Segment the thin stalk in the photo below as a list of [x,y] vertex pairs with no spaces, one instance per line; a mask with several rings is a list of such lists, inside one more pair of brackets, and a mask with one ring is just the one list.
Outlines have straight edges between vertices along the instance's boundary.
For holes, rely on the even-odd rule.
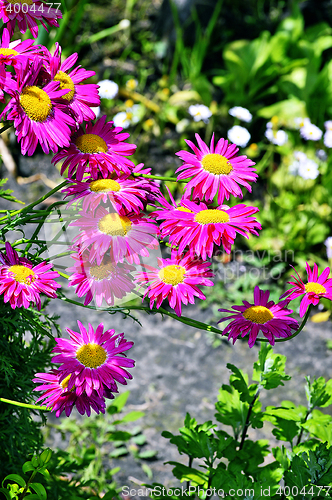
[[[36,201],[21,209],[17,210],[12,213],[11,212],[11,216],[14,216],[23,212],[29,211],[32,208],[41,203],[58,191],[62,188],[66,186],[68,182],[66,181],[65,181],[60,184],[44,195]],[[0,222],[7,219],[7,217],[2,217],[1,219],[0,217]]]
[[34,405],[23,403],[16,401],[4,398],[0,398],[0,401],[6,403],[21,407],[37,410],[50,411],[51,411],[51,409],[44,406]]
[[259,395],[262,386],[258,386],[256,393],[254,396],[254,397],[249,406],[245,424],[243,428],[241,440],[239,447],[239,449],[240,451],[243,447],[247,432],[248,429],[250,424],[250,418],[254,404]]
[[[299,434],[298,437],[296,444],[297,447],[300,443],[303,435],[304,429],[302,426]],[[305,423],[307,420],[312,411],[313,407],[312,409],[308,409],[305,417],[303,422],[300,423]]]
[[156,113],[160,113],[161,110],[160,106],[144,96],[137,92],[131,91],[129,91],[123,88],[119,88],[119,95],[123,96],[124,97],[129,98],[142,103],[143,104],[149,109]]
[[167,181],[175,182],[180,183],[186,183],[189,181],[185,180],[178,180],[177,178],[154,175],[142,174],[136,173],[131,174],[137,177],[141,177],[145,178],[152,179]]
[[12,127],[12,123],[6,125],[0,129],[0,134],[1,134],[7,130]]

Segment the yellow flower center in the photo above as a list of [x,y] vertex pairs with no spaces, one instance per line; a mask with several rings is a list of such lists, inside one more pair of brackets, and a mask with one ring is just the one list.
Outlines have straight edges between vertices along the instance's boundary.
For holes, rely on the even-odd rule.
[[325,294],[326,292],[326,288],[322,285],[318,283],[314,282],[308,282],[305,286],[306,293]]
[[263,306],[252,306],[245,310],[243,313],[244,318],[254,323],[261,324],[263,324],[272,319],[273,319],[274,316],[269,309]]
[[191,210],[185,207],[179,206],[176,210],[183,212],[193,213]]
[[104,216],[99,220],[98,225],[98,229],[103,233],[112,236],[125,236],[130,229],[131,225],[131,222],[129,218],[125,216],[121,216],[116,213],[112,213]]
[[31,5],[33,4],[33,1],[31,0],[7,0],[8,2],[8,3],[12,4]]
[[56,81],[60,82],[60,86],[59,86],[58,90],[68,89],[68,93],[63,95],[62,98],[68,101],[69,103],[73,99],[75,91],[75,86],[72,80],[66,73],[62,71],[58,71],[53,80]]
[[71,374],[69,374],[60,384],[63,389],[66,389],[68,386],[69,381],[71,376]]
[[169,284],[174,286],[184,281],[184,277],[186,270],[183,266],[175,265],[170,265],[161,269],[158,273],[159,278],[166,284]]
[[29,285],[35,280],[34,276],[35,274],[33,270],[23,265],[14,265],[10,267],[9,266],[9,271],[13,273],[15,281]]
[[104,264],[93,266],[91,267],[89,271],[91,277],[95,279],[96,281],[100,281],[106,278],[109,278],[111,274],[112,274],[114,270],[114,266],[110,263],[106,263],[108,264]]
[[232,165],[227,158],[219,154],[206,154],[201,161],[204,170],[216,175],[228,175],[233,169]]
[[227,212],[221,210],[215,209],[207,209],[201,211],[197,213],[194,220],[200,224],[206,224],[225,223],[229,222],[230,218]]
[[30,119],[39,122],[45,121],[50,114],[52,110],[52,106],[51,101],[47,93],[41,89],[36,86],[26,86],[23,90],[20,96],[20,103],[25,112]]
[[110,179],[101,179],[93,181],[90,184],[90,190],[94,192],[101,193],[116,192],[120,191],[121,187],[119,183],[117,181]]
[[87,153],[89,154],[102,152],[106,153],[108,150],[106,143],[101,137],[95,134],[83,134],[76,139],[75,144],[78,149],[83,153]]
[[18,53],[18,52],[12,49],[6,48],[0,48],[0,55],[17,55]]
[[96,368],[102,365],[105,361],[107,357],[107,353],[105,349],[101,345],[92,343],[89,343],[82,346],[77,350],[76,355],[76,359],[85,366],[91,368]]
[[125,101],[125,105],[128,109],[129,108],[133,107],[134,103],[133,100],[129,99]]

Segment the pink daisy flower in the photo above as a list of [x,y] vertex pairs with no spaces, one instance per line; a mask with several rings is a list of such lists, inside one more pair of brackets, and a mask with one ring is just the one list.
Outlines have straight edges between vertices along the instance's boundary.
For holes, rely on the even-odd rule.
[[104,394],[104,387],[112,391],[117,382],[127,385],[126,379],[131,379],[132,375],[123,367],[132,368],[135,364],[134,360],[127,358],[124,353],[132,347],[133,343],[126,340],[123,333],[117,335],[113,329],[103,332],[103,324],[99,324],[95,331],[90,323],[87,329],[77,320],[80,332],[75,332],[67,328],[71,340],[59,338],[55,339],[57,345],[52,351],[56,353],[60,353],[53,358],[53,362],[58,363],[64,363],[58,368],[61,371],[60,382],[70,375],[68,382],[68,390],[75,389],[77,395],[81,395],[85,392],[89,396],[96,391],[101,398]]
[[133,280],[130,274],[136,268],[125,263],[121,265],[114,262],[107,258],[102,261],[100,265],[89,262],[86,252],[81,255],[75,254],[71,255],[75,262],[74,266],[66,270],[73,273],[69,278],[69,286],[76,286],[76,294],[80,297],[86,296],[84,305],[88,305],[94,298],[96,303],[97,307],[101,307],[104,299],[108,306],[113,306],[115,298],[121,299],[134,290]]
[[120,127],[113,128],[113,122],[111,121],[106,123],[106,114],[94,124],[90,122],[85,125],[85,131],[81,128],[72,137],[69,147],[63,149],[53,157],[52,162],[55,163],[64,160],[61,169],[61,176],[68,167],[68,175],[69,180],[76,172],[76,180],[82,181],[84,173],[90,173],[94,179],[98,179],[100,175],[106,178],[115,171],[119,176],[122,173],[130,173],[134,166],[133,162],[124,156],[134,154],[137,145],[122,142],[129,137],[129,133],[120,133],[123,129]]
[[93,178],[86,179],[82,182],[76,181],[68,187],[62,190],[66,194],[65,198],[69,196],[74,196],[68,205],[73,204],[76,200],[83,199],[82,207],[84,211],[93,211],[102,203],[111,203],[113,210],[125,215],[131,212],[139,214],[145,207],[143,201],[146,201],[147,192],[144,188],[145,182],[138,179],[130,180],[125,173],[119,177],[114,176],[107,178],[102,178],[94,180]]
[[47,62],[46,66],[53,81],[60,82],[59,90],[67,89],[67,93],[62,96],[75,116],[78,123],[90,120],[95,119],[95,114],[90,107],[96,107],[100,105],[100,100],[98,92],[98,85],[94,84],[81,84],[87,79],[96,74],[94,71],[87,71],[79,66],[71,71],[69,71],[77,61],[78,54],[74,53],[61,63],[61,47],[56,42],[56,49],[53,56],[48,52]]
[[63,411],[65,411],[66,416],[69,417],[75,405],[80,414],[90,416],[91,412],[91,407],[97,414],[101,413],[105,413],[105,399],[99,396],[95,390],[93,390],[89,397],[84,391],[81,395],[77,395],[76,391],[72,389],[68,390],[68,382],[71,376],[70,374],[60,382],[61,371],[54,369],[47,373],[37,373],[33,381],[38,384],[42,384],[32,390],[37,391],[46,391],[37,400],[37,402],[43,402],[42,404],[56,412],[56,417],[60,417]]
[[17,253],[7,241],[5,246],[6,254],[0,253],[0,295],[4,294],[4,303],[9,302],[12,308],[21,307],[28,308],[31,302],[37,306],[39,311],[41,308],[40,294],[43,293],[52,298],[57,298],[56,291],[61,285],[53,280],[60,275],[55,271],[51,271],[53,265],[43,262],[35,266],[26,258],[20,258]]
[[140,264],[139,255],[147,257],[149,256],[148,248],[158,248],[158,241],[154,238],[158,233],[158,227],[140,215],[119,215],[117,212],[111,213],[102,207],[99,207],[94,214],[83,212],[79,219],[70,223],[71,226],[77,226],[85,232],[78,234],[74,239],[74,243],[80,248],[80,253],[89,247],[89,262],[95,261],[99,266],[105,254],[109,252],[111,259],[116,262],[122,262],[125,257],[131,263]]
[[[178,247],[181,254],[187,246],[192,256],[195,254],[206,260],[207,256],[211,257],[215,248],[222,244],[226,252],[230,253],[232,243],[233,245],[237,233],[249,238],[247,233],[258,235],[256,228],[261,230],[261,225],[252,215],[258,212],[258,208],[241,204],[231,207],[224,205],[214,208],[210,208],[204,203],[197,204],[189,201],[182,200],[183,206],[169,212],[163,211],[162,217],[166,219],[160,226],[161,233],[163,238],[169,235],[169,243]],[[158,218],[162,218],[159,214]]]
[[177,169],[177,172],[181,172],[178,176],[178,180],[192,178],[185,187],[185,196],[189,198],[191,191],[194,199],[204,200],[211,203],[216,194],[218,195],[217,200],[219,204],[223,203],[224,199],[229,199],[230,194],[236,197],[243,197],[242,191],[239,185],[246,187],[250,193],[252,191],[249,182],[257,181],[256,169],[250,167],[256,164],[245,156],[236,156],[239,149],[235,144],[230,144],[224,139],[220,139],[214,148],[214,133],[212,136],[210,148],[204,143],[197,133],[196,138],[199,148],[194,145],[191,141],[185,140],[195,154],[184,151],[176,153],[185,163]]
[[10,36],[12,36],[15,28],[16,22],[21,33],[25,33],[28,27],[35,39],[38,35],[38,27],[37,20],[41,23],[48,32],[46,23],[51,26],[59,27],[57,20],[62,18],[61,11],[39,0],[0,0],[0,17],[7,26]]
[[297,276],[292,276],[295,281],[287,282],[294,286],[284,293],[280,298],[287,297],[287,300],[290,301],[304,294],[300,304],[300,312],[299,310],[300,318],[304,316],[310,304],[317,306],[320,299],[325,298],[332,300],[332,279],[328,278],[330,273],[330,267],[325,268],[318,278],[318,267],[315,263],[312,271],[308,263],[306,263],[306,269],[308,278],[308,282],[304,284],[299,275],[295,269]]
[[228,340],[233,339],[233,345],[239,336],[244,337],[249,333],[249,339],[248,343],[250,348],[254,345],[259,332],[261,331],[268,340],[271,345],[275,345],[275,338],[287,338],[293,334],[292,330],[298,330],[298,322],[292,318],[287,317],[294,311],[287,309],[289,301],[285,300],[276,304],[272,301],[268,301],[270,292],[261,290],[257,285],[254,290],[254,304],[244,301],[242,306],[232,306],[233,310],[219,309],[220,312],[224,312],[231,313],[231,315],[221,319],[218,323],[229,320],[232,320],[226,327],[223,332],[224,335],[228,334]]
[[144,167],[143,162],[134,167],[131,174],[129,178],[134,178],[142,182],[141,188],[147,192],[147,199],[148,203],[154,202],[156,197],[161,195],[160,186],[162,181],[146,178],[142,175],[151,175],[152,168]]
[[205,296],[198,287],[198,285],[209,286],[213,286],[213,282],[209,278],[215,276],[210,269],[210,264],[198,259],[193,260],[189,253],[183,256],[173,250],[171,258],[166,259],[158,258],[158,269],[145,264],[147,271],[136,274],[136,283],[147,286],[143,299],[147,296],[150,300],[150,309],[156,301],[156,308],[160,307],[164,299],[168,298],[170,307],[175,310],[177,315],[181,317],[181,304],[194,304],[195,297],[205,300]]
[[40,51],[40,46],[33,46],[34,40],[29,39],[22,42],[18,40],[10,42],[10,37],[8,29],[4,28],[2,36],[0,39],[0,64],[4,64],[11,65],[15,67],[21,61],[27,58],[32,57]]
[[67,114],[62,110],[66,110],[67,106],[61,103],[61,96],[67,91],[63,90],[58,90],[59,82],[52,82],[48,84],[42,89],[35,85],[43,61],[36,58],[28,71],[28,64],[20,66],[20,70],[17,74],[18,79],[16,87],[6,91],[11,94],[12,98],[0,116],[1,117],[8,112],[7,119],[14,120],[15,132],[21,144],[22,154],[31,156],[34,152],[39,142],[44,152],[47,154],[51,151],[56,152],[59,147],[68,146],[71,132],[69,126],[75,126],[75,121]]

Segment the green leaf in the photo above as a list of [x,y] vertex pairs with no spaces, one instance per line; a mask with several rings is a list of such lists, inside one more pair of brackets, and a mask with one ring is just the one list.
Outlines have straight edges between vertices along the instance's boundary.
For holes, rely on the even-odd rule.
[[46,491],[43,485],[39,483],[30,483],[29,486],[31,488],[35,491],[38,496],[39,499],[42,500],[47,500],[47,496]]
[[129,432],[123,431],[112,431],[108,434],[107,439],[110,441],[128,441],[132,436],[133,435]]
[[50,461],[52,454],[52,450],[49,448],[47,448],[41,453],[40,458],[41,464],[45,465]]
[[146,463],[142,463],[141,467],[144,472],[150,480],[152,479],[153,475],[153,473],[151,469]]
[[126,447],[119,447],[112,451],[109,455],[112,458],[116,458],[120,456],[122,456],[128,454],[128,451]]
[[24,487],[26,486],[26,482],[25,481],[20,475],[16,474],[10,474],[6,476],[2,482],[2,486],[4,486],[4,483],[6,480],[15,482],[22,487]]
[[305,102],[292,97],[292,98],[282,101],[280,101],[275,104],[262,108],[257,111],[257,115],[262,117],[266,119],[270,119],[274,116],[278,116],[280,121],[280,125],[287,126],[291,128],[295,127],[294,117],[306,117],[307,115]]
[[23,464],[22,469],[23,473],[26,473],[30,471],[35,470],[35,468],[32,464],[31,461],[28,461]]
[[11,496],[8,490],[3,488],[0,488],[0,493],[4,494],[6,498],[6,499],[11,500],[12,497]]
[[140,411],[132,411],[124,416],[121,420],[114,422],[114,424],[117,423],[122,423],[135,421],[143,417],[144,417],[145,413]]
[[283,380],[289,380],[291,377],[285,373],[286,356],[274,353],[272,347],[264,343],[261,347],[258,360],[254,365],[253,380],[257,380],[265,389],[269,390],[277,387],[280,385],[284,385]]
[[150,459],[156,457],[156,456],[158,453],[157,451],[153,450],[146,450],[144,451],[143,451],[138,454],[138,458],[143,459]]
[[126,403],[130,394],[130,391],[125,391],[125,392],[116,397],[112,402],[112,404],[108,407],[107,412],[110,414],[116,413],[114,411],[116,408],[116,412],[120,412],[122,410]]

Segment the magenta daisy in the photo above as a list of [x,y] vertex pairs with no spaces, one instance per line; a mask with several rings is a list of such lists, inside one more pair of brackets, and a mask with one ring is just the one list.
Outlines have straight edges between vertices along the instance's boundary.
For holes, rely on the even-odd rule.
[[60,82],[59,90],[67,89],[67,93],[62,96],[75,116],[78,123],[90,120],[95,119],[95,114],[90,108],[100,106],[100,100],[98,92],[98,85],[94,84],[83,84],[84,81],[94,75],[95,71],[87,71],[79,66],[71,71],[70,70],[76,62],[78,57],[77,52],[71,55],[61,63],[61,48],[57,42],[54,55],[48,54],[47,68],[53,81]]
[[191,141],[185,140],[195,154],[184,151],[176,153],[185,163],[176,170],[181,173],[177,176],[179,180],[186,179],[192,177],[185,188],[185,196],[189,198],[191,191],[194,199],[204,200],[211,203],[217,193],[218,204],[223,203],[224,199],[229,199],[230,193],[234,196],[242,198],[243,194],[239,185],[246,187],[250,193],[252,191],[249,182],[257,181],[256,169],[250,167],[256,164],[245,156],[236,156],[239,149],[235,144],[229,144],[227,140],[221,138],[214,147],[214,133],[212,136],[210,148],[204,143],[197,133],[196,138],[199,148],[194,145]]
[[249,339],[248,343],[250,348],[254,346],[258,333],[261,331],[268,340],[271,345],[275,345],[275,338],[287,338],[293,334],[292,330],[298,330],[298,322],[292,318],[287,317],[294,311],[287,309],[289,301],[285,300],[276,304],[272,301],[269,301],[269,291],[262,291],[257,285],[254,290],[254,304],[244,301],[242,306],[232,306],[233,310],[219,309],[220,312],[224,312],[231,313],[231,315],[221,319],[218,323],[229,320],[232,320],[226,327],[223,332],[224,336],[228,334],[228,340],[233,339],[233,345],[239,336],[244,337],[249,333]]
[[76,226],[85,231],[74,237],[74,244],[79,247],[80,253],[89,247],[89,262],[96,260],[97,265],[100,265],[104,255],[108,252],[111,257],[116,263],[122,262],[125,257],[130,263],[140,264],[139,255],[148,257],[149,253],[148,249],[158,248],[158,242],[155,237],[158,233],[158,227],[152,222],[146,220],[142,215],[120,215],[115,212],[109,212],[104,207],[99,207],[94,214],[83,212],[79,219],[70,223],[71,226]]
[[76,181],[68,187],[62,190],[66,194],[65,198],[69,196],[74,196],[68,205],[73,204],[76,200],[83,199],[82,207],[84,211],[94,210],[103,203],[110,203],[113,210],[121,214],[125,215],[131,212],[139,214],[145,207],[144,201],[146,202],[147,193],[144,180],[134,179],[128,179],[127,175],[124,174],[119,177],[100,178],[95,180],[91,178],[86,179],[82,182]]
[[126,379],[131,379],[132,375],[124,368],[132,368],[135,364],[134,360],[127,358],[124,353],[133,346],[133,342],[127,341],[124,337],[123,333],[117,335],[113,329],[103,332],[103,324],[99,324],[95,331],[90,323],[88,326],[88,330],[77,320],[80,332],[75,332],[67,328],[71,340],[59,338],[54,340],[58,343],[52,352],[60,353],[53,358],[53,362],[63,364],[58,368],[61,371],[60,382],[70,375],[72,376],[68,380],[68,390],[74,388],[78,396],[85,392],[89,396],[96,390],[101,398],[104,394],[104,387],[112,391],[117,382],[123,384],[127,384]]
[[17,253],[7,241],[5,246],[6,254],[0,253],[0,295],[4,294],[4,303],[9,302],[12,308],[21,307],[28,308],[31,303],[35,304],[40,311],[41,305],[40,294],[43,293],[52,298],[57,298],[56,291],[61,285],[53,280],[60,276],[56,271],[52,271],[52,264],[43,262],[35,266],[26,258],[20,258]]
[[183,256],[173,250],[171,258],[166,259],[158,258],[158,269],[145,264],[146,271],[137,274],[136,279],[137,284],[143,285],[147,286],[143,299],[147,296],[150,300],[150,309],[156,301],[156,308],[160,307],[164,299],[168,298],[170,307],[175,310],[177,315],[181,317],[181,304],[194,304],[195,297],[205,300],[205,296],[198,287],[199,285],[208,286],[213,286],[213,282],[207,278],[215,277],[210,268],[210,264],[198,259],[193,260],[189,253]]
[[294,286],[284,293],[280,298],[287,297],[287,300],[290,301],[304,294],[300,304],[300,312],[299,310],[300,318],[304,316],[310,304],[317,306],[320,299],[325,298],[332,300],[332,280],[329,276],[330,272],[330,267],[325,268],[318,278],[318,267],[315,263],[312,271],[308,263],[306,263],[306,268],[308,281],[305,285],[304,283],[295,269],[297,276],[292,276],[295,281],[287,282]]
[[11,37],[15,28],[16,22],[21,33],[25,33],[28,27],[35,39],[38,35],[38,27],[37,20],[41,23],[48,32],[46,23],[51,26],[58,27],[59,25],[56,19],[62,19],[61,9],[52,7],[53,4],[43,2],[39,0],[0,0],[0,17],[7,26]]
[[233,245],[237,233],[238,233],[248,238],[248,232],[258,236],[256,229],[261,229],[261,225],[253,215],[259,211],[258,208],[241,204],[235,206],[230,208],[225,204],[215,208],[210,208],[204,203],[197,204],[184,199],[181,201],[182,206],[172,210],[167,215],[167,210],[161,211],[157,218],[167,219],[160,226],[162,237],[169,236],[169,243],[178,247],[181,254],[187,246],[192,256],[195,254],[206,260],[207,256],[211,257],[215,248],[222,244],[226,252],[230,253],[232,243]]
[[4,27],[2,38],[0,40],[0,64],[5,64],[15,66],[21,61],[27,58],[32,57],[40,51],[40,47],[36,46],[33,46],[34,40],[29,39],[22,42],[18,40],[10,42],[10,38],[9,31]]
[[51,82],[41,89],[35,84],[43,61],[35,59],[29,71],[27,64],[20,66],[20,70],[17,74],[18,80],[16,88],[6,91],[11,94],[12,98],[0,116],[1,117],[8,112],[7,120],[14,120],[15,132],[21,144],[22,154],[31,156],[39,143],[46,154],[51,151],[56,152],[58,147],[69,146],[71,130],[69,126],[75,126],[75,121],[67,114],[63,111],[68,107],[60,102],[64,102],[60,98],[67,91],[63,90],[58,90],[59,82]]
[[106,178],[115,171],[119,176],[122,173],[130,173],[134,166],[133,162],[125,157],[134,153],[136,149],[136,145],[122,142],[129,137],[129,133],[120,133],[123,129],[120,127],[113,128],[113,122],[111,121],[106,123],[106,114],[94,124],[91,122],[87,123],[84,131],[81,127],[79,131],[72,136],[69,147],[65,148],[53,157],[52,162],[55,163],[64,160],[61,169],[61,175],[68,169],[66,176],[70,179],[76,172],[76,180],[82,181],[84,173],[90,173],[93,178],[97,179],[101,176]]
[[68,382],[71,376],[70,374],[60,382],[61,371],[54,369],[47,373],[37,373],[35,378],[32,380],[37,384],[42,384],[32,390],[37,391],[46,391],[37,400],[37,402],[42,402],[47,408],[51,408],[51,411],[55,411],[56,417],[60,417],[63,411],[65,411],[66,416],[69,417],[75,405],[80,414],[90,416],[91,412],[91,407],[97,414],[101,413],[105,413],[105,399],[99,396],[95,390],[93,390],[89,397],[84,391],[81,395],[77,395],[76,391],[72,389],[68,390]]
[[76,286],[76,294],[80,297],[86,296],[84,305],[88,305],[94,298],[97,307],[101,307],[104,300],[108,306],[113,306],[115,298],[121,299],[134,290],[135,286],[130,273],[136,268],[125,263],[121,264],[113,262],[107,257],[99,265],[89,262],[87,251],[81,255],[77,254],[71,255],[75,262],[74,266],[66,270],[73,273],[69,278],[69,286]]

